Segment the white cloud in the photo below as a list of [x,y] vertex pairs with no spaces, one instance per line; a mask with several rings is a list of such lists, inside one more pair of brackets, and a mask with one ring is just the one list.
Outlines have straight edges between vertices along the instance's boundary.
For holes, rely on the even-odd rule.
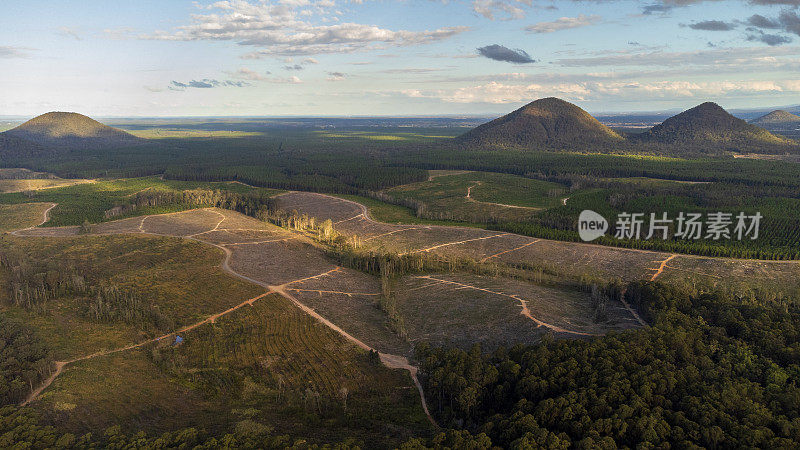
[[134,37],[134,29],[130,27],[118,27],[120,28],[108,29],[104,29],[103,32],[108,39],[117,40],[122,40],[129,39]]
[[299,77],[295,76],[290,76],[292,77],[284,78],[273,78],[268,80],[269,82],[283,84],[299,84],[303,82]]
[[525,30],[532,33],[550,33],[562,30],[571,29],[588,26],[598,23],[602,18],[596,15],[587,16],[582,14],[576,17],[562,17],[554,21],[546,22],[540,22],[526,27]]
[[473,0],[472,7],[474,12],[490,20],[494,20],[496,14],[500,14],[500,20],[511,20],[525,18],[525,12],[520,7],[505,0]]
[[625,100],[635,99],[639,101],[649,99],[695,98],[699,101],[708,98],[731,96],[748,96],[775,93],[800,93],[800,80],[766,81],[727,81],[705,82],[678,81],[630,82],[625,81],[541,84],[537,83],[521,84],[510,84],[494,81],[481,85],[464,87],[451,90],[438,90],[428,91],[413,89],[401,91],[400,94],[412,98],[429,98],[451,103],[478,103],[501,104],[529,102],[541,97],[555,96],[574,101],[600,100],[604,99]]
[[[300,19],[302,11],[298,1],[275,3],[262,2],[254,4],[244,0],[218,1],[207,8],[218,12],[192,15],[192,24],[177,27],[174,31],[160,31],[140,37],[147,39],[184,41],[203,40],[230,40],[246,46],[260,47],[261,49],[248,54],[246,58],[334,53],[345,53],[384,46],[403,46],[424,44],[443,40],[465,31],[468,27],[448,27],[425,31],[391,30],[372,25],[353,23],[342,23],[331,25],[321,25]],[[316,8],[325,8],[333,6],[333,1],[321,0],[311,5]]]
[[236,78],[253,81],[265,81],[270,79],[266,75],[270,74],[270,72],[265,72],[265,74],[260,73],[247,68],[241,68],[236,71],[229,74]]
[[26,58],[30,56],[28,52],[33,49],[24,47],[4,46],[0,46],[0,58]]
[[58,34],[64,37],[72,38],[78,41],[83,41],[82,37],[77,29],[68,27],[59,27]]
[[751,47],[727,48],[681,52],[672,52],[656,51],[646,52],[628,51],[606,52],[599,56],[593,56],[577,58],[567,58],[556,60],[557,64],[567,67],[626,66],[671,67],[701,66],[705,67],[724,68],[728,67],[752,69],[754,66],[761,65],[767,66],[773,71],[778,69],[777,64],[788,62],[786,58],[793,56],[800,56],[800,47],[775,47],[767,48],[760,46]]
[[345,73],[339,72],[328,72],[328,76],[326,80],[329,81],[341,81],[345,79],[347,75]]

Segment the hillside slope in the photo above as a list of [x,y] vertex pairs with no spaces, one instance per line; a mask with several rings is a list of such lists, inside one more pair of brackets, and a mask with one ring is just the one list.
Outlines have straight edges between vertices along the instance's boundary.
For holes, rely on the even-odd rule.
[[120,147],[141,144],[145,141],[121,130],[107,126],[88,117],[77,113],[65,112],[50,112],[34,118],[0,135],[33,143],[43,147],[52,148],[83,149],[96,149]]
[[27,141],[4,133],[0,133],[0,164],[2,160],[11,157],[35,157],[43,155],[48,151],[41,146],[33,142]]
[[756,125],[766,125],[795,124],[800,123],[800,116],[795,115],[783,110],[776,110],[751,121],[750,123]]
[[685,146],[689,148],[694,147],[701,147],[710,150],[722,150],[757,153],[764,151],[770,153],[785,151],[796,150],[798,146],[793,141],[775,135],[764,129],[748,123],[741,119],[734,117],[714,102],[706,102],[670,118],[646,132],[635,136],[635,139],[650,143]]
[[598,121],[584,110],[573,104],[553,97],[537,100],[509,114],[477,127],[458,138],[463,144],[499,147],[520,148],[552,147],[581,144],[611,144],[624,141],[623,137]]

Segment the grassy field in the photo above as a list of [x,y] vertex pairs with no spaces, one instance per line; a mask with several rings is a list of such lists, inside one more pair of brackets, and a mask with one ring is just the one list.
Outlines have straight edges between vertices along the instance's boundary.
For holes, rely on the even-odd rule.
[[69,186],[89,182],[88,180],[79,180],[57,179],[18,179],[14,180],[8,179],[0,179],[0,194],[5,193],[9,193],[31,191]]
[[[261,188],[253,188],[240,183],[228,182],[200,182],[163,180],[158,177],[146,177],[129,179],[99,180],[95,183],[83,184],[26,193],[14,193],[0,194],[0,204],[15,204],[35,202],[50,202],[59,204],[51,212],[47,226],[79,225],[87,220],[91,223],[98,223],[108,220],[105,216],[106,211],[126,201],[131,196],[143,190],[189,190],[199,188],[225,190],[241,193],[258,190],[273,195],[283,191]],[[193,207],[186,205],[173,205],[164,207],[139,208],[132,215],[158,214],[177,211]],[[115,219],[122,218],[116,215]]]
[[151,139],[210,138],[234,138],[257,137],[262,135],[262,133],[256,132],[235,131],[223,130],[204,130],[177,128],[149,128],[147,129],[132,129],[126,131],[140,138]]
[[419,143],[427,143],[438,140],[447,139],[451,139],[464,132],[462,129],[442,129],[440,135],[424,133],[404,132],[387,133],[366,131],[317,131],[316,136],[324,139],[347,140],[357,141],[361,140],[372,141]]
[[371,198],[357,195],[339,194],[335,194],[334,196],[345,199],[351,200],[362,204],[368,208],[369,213],[372,218],[380,222],[396,224],[433,225],[454,225],[472,227],[482,227],[482,224],[459,221],[441,220],[434,220],[417,217],[411,209],[399,205],[395,205]]
[[444,172],[434,171],[427,181],[391,188],[385,191],[394,198],[415,200],[424,204],[426,217],[460,220],[470,222],[503,221],[525,221],[530,219],[538,210],[558,206],[567,195],[567,189],[563,185],[507,174],[480,172]]
[[12,231],[38,225],[42,221],[44,211],[51,206],[46,203],[24,203],[22,204],[16,204],[6,205],[0,204],[0,233]]

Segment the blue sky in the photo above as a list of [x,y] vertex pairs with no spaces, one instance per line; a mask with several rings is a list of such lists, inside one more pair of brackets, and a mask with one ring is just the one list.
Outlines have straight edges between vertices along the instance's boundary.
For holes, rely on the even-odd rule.
[[556,96],[576,103],[592,112],[657,111],[686,108],[705,101],[716,101],[726,108],[765,107],[800,104],[800,0],[658,0],[646,1],[428,0],[128,1],[122,0],[4,2],[0,25],[0,115],[34,115],[53,110],[76,111],[95,116],[455,115],[505,113],[539,97]]

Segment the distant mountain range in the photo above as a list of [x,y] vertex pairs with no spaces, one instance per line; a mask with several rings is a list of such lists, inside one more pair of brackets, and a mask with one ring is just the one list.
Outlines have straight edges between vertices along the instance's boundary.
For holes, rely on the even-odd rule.
[[458,138],[460,143],[470,146],[535,149],[546,147],[580,151],[590,150],[593,145],[603,149],[617,146],[618,150],[627,152],[648,151],[667,153],[717,153],[727,151],[745,153],[800,153],[800,147],[797,142],[771,133],[764,129],[733,116],[715,103],[707,102],[669,118],[642,133],[624,135],[605,126],[578,106],[556,98],[545,98],[531,103],[511,113],[475,128]]
[[88,117],[77,113],[69,112],[50,112],[34,118],[14,128],[0,134],[0,139],[5,140],[5,145],[23,146],[27,143],[42,148],[55,150],[60,149],[99,149],[121,147],[142,144],[146,141],[121,130],[107,126]]
[[[641,133],[627,133],[613,130],[576,105],[553,97],[537,100],[508,114],[478,126],[457,138],[455,143],[470,147],[505,149],[554,150],[673,154],[767,153],[771,154],[800,153],[798,142],[772,133],[756,124],[778,131],[782,126],[794,129],[800,122],[800,118],[785,111],[774,111],[749,123],[733,116],[715,103],[704,103],[667,119]],[[0,157],[9,161],[52,156],[60,153],[87,150],[102,150],[143,145],[151,141],[136,137],[122,130],[105,125],[81,114],[68,112],[51,112],[39,116],[0,134]]]

